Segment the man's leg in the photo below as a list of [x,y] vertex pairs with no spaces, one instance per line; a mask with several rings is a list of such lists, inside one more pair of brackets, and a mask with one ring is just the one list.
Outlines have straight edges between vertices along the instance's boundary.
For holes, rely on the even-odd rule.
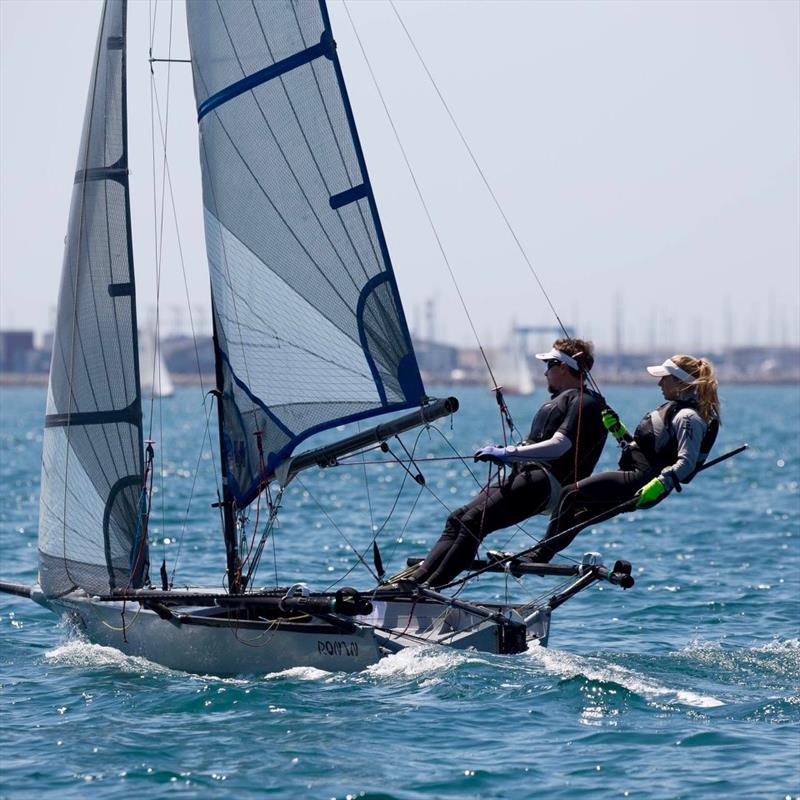
[[479,495],[466,506],[460,509],[451,529],[451,536],[457,524],[458,529],[445,555],[431,572],[424,573],[421,579],[415,573],[415,579],[426,581],[434,586],[441,586],[450,582],[461,572],[469,567],[476,555],[481,541],[492,532],[521,522],[545,508],[550,498],[550,482],[548,477],[540,468],[519,472],[501,485]]

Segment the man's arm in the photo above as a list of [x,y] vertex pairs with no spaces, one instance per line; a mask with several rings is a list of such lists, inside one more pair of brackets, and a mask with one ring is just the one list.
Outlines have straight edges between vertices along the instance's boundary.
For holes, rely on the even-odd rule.
[[548,440],[532,444],[504,447],[505,454],[504,462],[527,463],[533,461],[543,461],[554,460],[565,454],[572,446],[572,441],[559,430]]

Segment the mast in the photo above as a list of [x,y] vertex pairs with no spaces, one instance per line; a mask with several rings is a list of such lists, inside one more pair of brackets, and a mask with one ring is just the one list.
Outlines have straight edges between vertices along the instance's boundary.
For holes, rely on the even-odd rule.
[[228,581],[229,593],[236,594],[240,593],[240,567],[235,517],[233,507],[233,498],[230,490],[228,477],[229,473],[225,445],[224,406],[223,402],[224,390],[224,376],[217,332],[216,313],[212,298],[212,312],[213,340],[215,364],[217,410],[218,414],[218,425],[222,490],[221,504],[223,512],[223,532],[226,551],[226,570]]

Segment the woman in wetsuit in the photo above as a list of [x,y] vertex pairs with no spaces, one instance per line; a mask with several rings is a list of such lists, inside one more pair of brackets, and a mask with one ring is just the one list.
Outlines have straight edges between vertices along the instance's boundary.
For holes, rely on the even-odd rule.
[[637,508],[650,508],[684,483],[688,483],[706,459],[716,438],[720,420],[718,386],[713,367],[708,360],[685,355],[676,355],[657,366],[647,367],[649,374],[660,378],[659,384],[666,402],[644,417],[631,438],[614,412],[607,409],[603,414],[603,422],[623,447],[618,470],[600,473],[566,487],[553,511],[545,537],[531,553],[532,560],[548,563],[556,553],[568,546],[583,528]]

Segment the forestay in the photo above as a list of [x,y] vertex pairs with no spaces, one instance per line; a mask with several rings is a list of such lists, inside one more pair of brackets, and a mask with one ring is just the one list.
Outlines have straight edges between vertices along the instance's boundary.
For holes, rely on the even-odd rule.
[[51,364],[43,447],[39,541],[40,582],[47,595],[58,595],[76,586],[96,593],[141,584],[147,567],[146,542],[137,540],[143,460],[133,265],[130,240],[125,81],[125,0],[107,0],[101,21],[70,208]]
[[253,499],[262,483],[311,434],[346,422],[420,405],[424,392],[344,85],[324,2],[273,0],[224,4],[190,0],[186,5],[199,124],[206,236],[223,395],[223,445],[231,494],[240,507]]

